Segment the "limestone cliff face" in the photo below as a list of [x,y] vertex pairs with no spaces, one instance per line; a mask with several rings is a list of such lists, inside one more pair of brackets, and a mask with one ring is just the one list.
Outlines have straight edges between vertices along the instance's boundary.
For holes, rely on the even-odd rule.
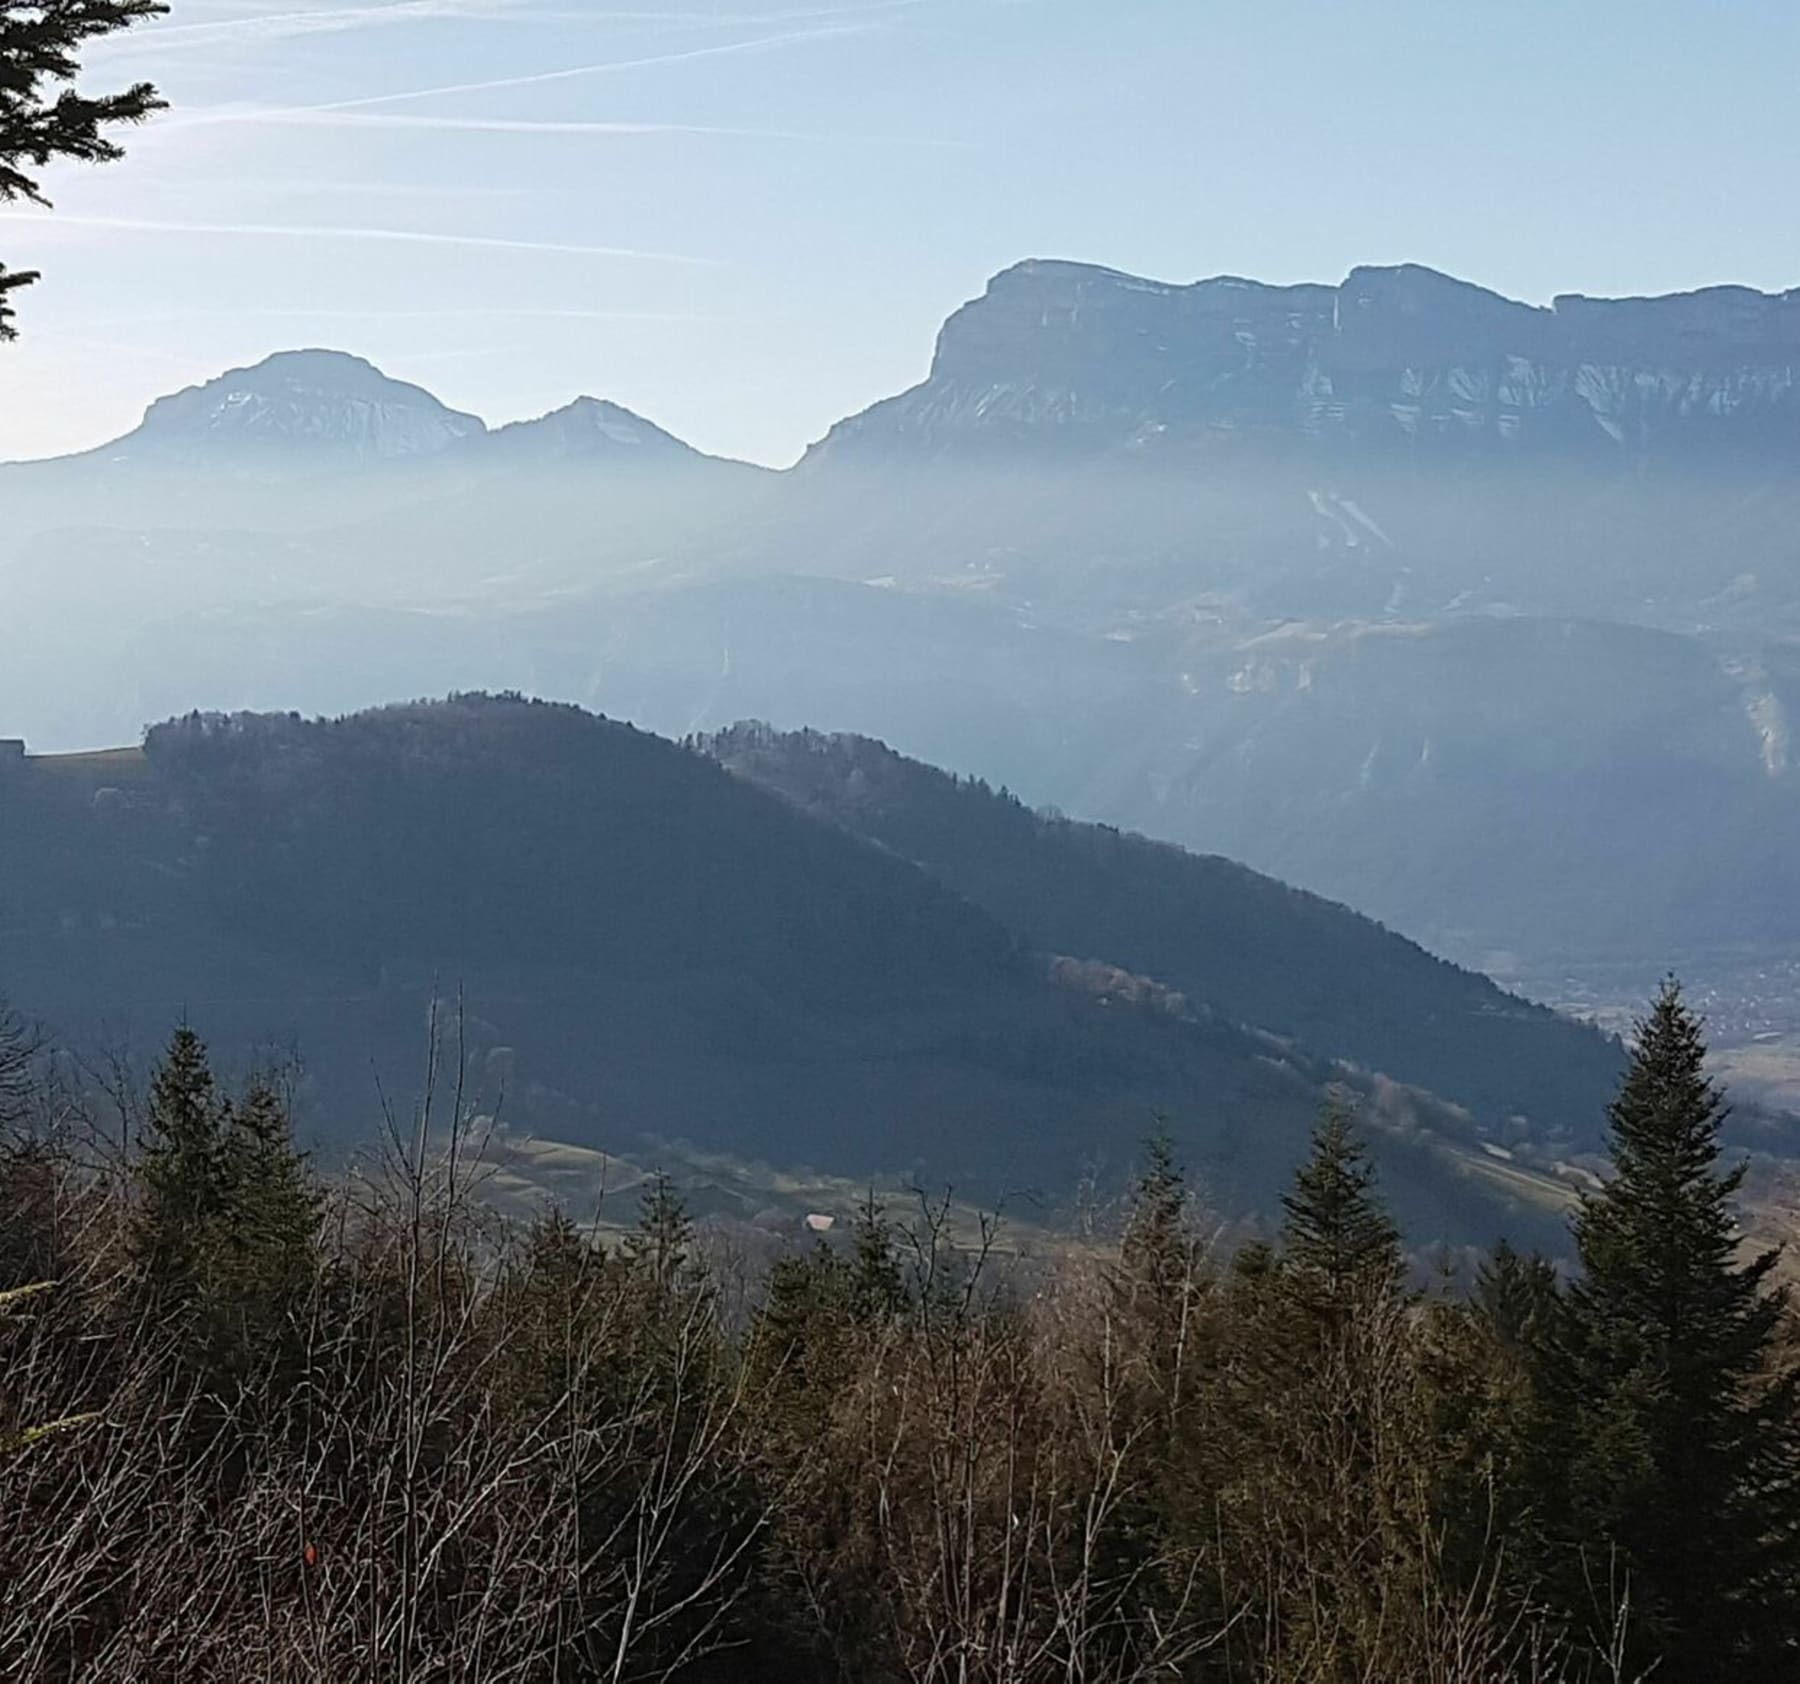
[[1357,268],[1339,285],[1272,286],[1228,276],[1175,287],[1077,263],[1031,261],[1004,272],[944,326],[928,381],[839,425],[813,453],[814,462],[897,454],[1014,451],[1021,447],[1141,451],[1233,432],[1311,440],[1597,452],[1790,451],[1800,439],[1800,292],[1772,296],[1733,286],[1662,298],[1604,300],[1565,295],[1548,307],[1529,306],[1419,266]]

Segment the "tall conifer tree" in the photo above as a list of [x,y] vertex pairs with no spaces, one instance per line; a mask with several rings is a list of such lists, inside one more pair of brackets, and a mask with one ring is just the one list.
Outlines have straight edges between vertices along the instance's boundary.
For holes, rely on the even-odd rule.
[[853,1313],[864,1323],[882,1323],[896,1315],[906,1300],[906,1288],[894,1244],[893,1230],[872,1186],[858,1212],[854,1233],[850,1269],[849,1297]]
[[221,1146],[226,1254],[233,1260],[232,1291],[241,1296],[265,1300],[271,1312],[290,1302],[310,1284],[316,1266],[318,1233],[325,1202],[304,1154],[294,1144],[289,1106],[273,1081],[261,1076],[251,1079],[240,1102],[225,1112]]
[[152,1076],[140,1171],[143,1198],[136,1241],[140,1262],[150,1280],[159,1288],[184,1294],[195,1290],[201,1261],[229,1199],[226,1154],[227,1106],[217,1087],[205,1046],[190,1025],[179,1026]]
[[1474,1304],[1486,1326],[1502,1347],[1512,1352],[1527,1348],[1550,1333],[1559,1304],[1559,1289],[1554,1266],[1540,1254],[1522,1254],[1503,1239],[1477,1269],[1474,1286]]
[[1357,1289],[1385,1291],[1398,1287],[1404,1267],[1397,1229],[1374,1194],[1375,1173],[1348,1109],[1335,1101],[1328,1106],[1314,1131],[1311,1156],[1296,1174],[1293,1190],[1284,1197],[1284,1274],[1298,1297],[1310,1307],[1333,1315],[1343,1311]]
[[639,1217],[634,1230],[625,1237],[622,1250],[628,1267],[643,1281],[666,1293],[674,1290],[690,1277],[693,1226],[684,1202],[668,1175],[659,1169],[647,1183],[641,1195]]
[[1133,1300],[1147,1298],[1179,1308],[1192,1287],[1197,1249],[1188,1229],[1189,1193],[1168,1132],[1161,1124],[1145,1144],[1146,1164],[1133,1189],[1131,1212],[1121,1244],[1116,1280],[1120,1290]]
[[[1568,1471],[1571,1547],[1611,1551],[1624,1575],[1644,1648],[1672,1679],[1768,1679],[1800,1675],[1800,1450],[1795,1438],[1795,1376],[1769,1379],[1772,1346],[1784,1314],[1785,1293],[1769,1285],[1778,1254],[1769,1250],[1744,1261],[1732,1205],[1744,1168],[1720,1168],[1723,1096],[1706,1075],[1702,1027],[1671,980],[1639,1026],[1635,1057],[1609,1113],[1614,1179],[1584,1203],[1574,1229],[1585,1276],[1571,1289],[1566,1348],[1559,1369],[1574,1458]],[[1620,1575],[1587,1559],[1585,1575]]]

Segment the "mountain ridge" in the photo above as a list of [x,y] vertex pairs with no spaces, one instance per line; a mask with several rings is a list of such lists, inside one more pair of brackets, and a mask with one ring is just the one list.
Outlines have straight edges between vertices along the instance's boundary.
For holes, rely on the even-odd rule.
[[736,774],[905,857],[1043,950],[1113,963],[1202,1001],[1219,1014],[1418,1086],[1452,1095],[1491,1127],[1534,1116],[1541,1127],[1574,1090],[1596,1114],[1605,1106],[1620,1068],[1619,1050],[1601,1037],[1436,956],[1358,913],[1224,859],[1054,813],[1036,813],[979,780],[957,778],[856,733],[778,732],[754,722],[697,737],[696,746]]
[[839,423],[807,456],[813,462],[870,447],[942,449],[947,440],[979,436],[1002,422],[1094,428],[1114,448],[1144,447],[1165,430],[1286,426],[1319,438],[1493,436],[1510,444],[1541,423],[1564,445],[1625,446],[1708,416],[1725,421],[1747,405],[1796,425],[1795,371],[1800,368],[1800,288],[1775,295],[1730,285],[1661,296],[1603,299],[1573,293],[1533,306],[1418,264],[1355,267],[1340,284],[1272,285],[1231,275],[1171,284],[1069,260],[1027,260],[995,275],[984,293],[948,318],[925,382]]
[[[1800,710],[1800,409],[1791,354],[1797,294],[1722,287],[1657,299],[1513,301],[1418,266],[1362,267],[1333,286],[1224,279],[1174,286],[1064,261],[1009,269],[943,327],[931,381],[845,422],[797,471],[772,472],[607,435],[640,422],[597,401],[429,454],[277,482],[229,463],[175,473],[75,461],[0,471],[8,599],[33,629],[0,673],[7,734],[68,746],[116,741],[196,699],[334,713],[456,686],[552,694],[679,735],[748,717],[866,733],[959,771],[984,773],[1076,813],[1231,857],[1370,912],[1467,962],[1534,979],[1575,952],[1681,964],[1706,940],[1757,951],[1785,943],[1800,885],[1786,837],[1800,808],[1792,735]],[[1545,364],[1547,334],[1630,363]]]
[[282,451],[295,453],[309,471],[406,464],[459,454],[578,459],[637,448],[649,455],[703,457],[694,447],[621,404],[584,393],[542,414],[492,426],[478,415],[453,409],[425,387],[388,374],[367,357],[328,347],[275,350],[256,362],[225,370],[199,383],[153,398],[137,428],[102,444],[71,454],[0,464],[12,474],[80,465],[203,468],[210,462],[236,468],[278,466]]
[[[1271,1209],[1327,1085],[1343,1082],[1362,1094],[1397,1198],[1421,1234],[1490,1239],[1501,1225],[1554,1226],[1481,1173],[1492,1125],[1384,1076],[1351,1070],[1089,954],[1058,959],[899,854],[816,817],[677,744],[562,706],[475,695],[315,722],[285,716],[197,715],[152,729],[141,752],[0,764],[0,789],[13,822],[0,830],[0,915],[10,933],[7,992],[68,1030],[161,1032],[184,1011],[205,1021],[223,1051],[299,1044],[309,1104],[342,1140],[374,1106],[370,1069],[395,1082],[416,1065],[430,996],[452,990],[467,1001],[464,1057],[481,1105],[504,1103],[513,1126],[581,1145],[679,1137],[769,1161],[826,1165],[854,1174],[912,1164],[916,1174],[1070,1194],[1085,1163],[1121,1161],[1157,1109],[1176,1117],[1215,1193],[1231,1210]],[[1549,1117],[1525,1131],[1551,1152],[1567,1149],[1582,1118]]]
[[[1725,375],[1764,362],[1789,375],[1776,398],[1785,409],[1800,357],[1800,287],[1772,293],[1728,282],[1666,294],[1555,294],[1548,304],[1532,304],[1419,263],[1354,266],[1340,282],[1269,283],[1233,273],[1171,283],[1076,259],[1032,257],[996,272],[980,295],[951,314],[941,332],[926,381],[836,423],[803,457],[801,465],[866,429],[865,420],[942,382],[966,380],[995,348],[982,324],[1006,312],[1039,310],[1041,332],[1079,321],[1115,294],[1166,310],[1171,325],[1208,329],[1199,336],[1215,381],[1258,371],[1218,363],[1217,329],[1241,349],[1250,334],[1276,370],[1311,346],[1329,348],[1309,373],[1341,381],[1389,367],[1459,369],[1502,361],[1560,361],[1555,379],[1522,367],[1488,391],[1451,392],[1449,398],[1493,412],[1484,420],[1580,398],[1593,416],[1611,419],[1631,395],[1596,379],[1570,394],[1570,374],[1586,368],[1598,375],[1636,362],[1640,373]],[[15,467],[83,459],[116,451],[142,433],[192,423],[203,399],[257,394],[270,376],[335,373],[339,387],[353,374],[367,396],[405,394],[446,419],[447,434],[374,441],[373,454],[424,455],[470,435],[498,435],[596,404],[666,438],[674,437],[623,406],[582,395],[544,415],[498,426],[444,405],[425,388],[385,375],[365,357],[324,347],[273,351],[261,360],[152,401],[138,430],[85,451],[0,466]],[[1662,393],[1671,403],[1723,416],[1751,395],[1722,378],[1701,391]],[[1302,355],[1295,394],[1316,406],[1301,415],[1316,427],[1331,422],[1334,400],[1356,406],[1357,394],[1306,390],[1308,371]],[[1447,417],[1422,405],[1427,423]],[[1599,420],[1599,432],[1623,443]]]

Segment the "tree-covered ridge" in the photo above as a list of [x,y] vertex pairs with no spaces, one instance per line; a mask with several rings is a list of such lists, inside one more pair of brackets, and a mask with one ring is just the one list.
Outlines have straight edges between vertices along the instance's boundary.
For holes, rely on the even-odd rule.
[[1237,864],[1113,829],[1032,811],[1006,792],[926,766],[867,738],[743,725],[700,739],[703,749],[735,772],[910,859],[1043,949],[1111,962],[1184,991],[1225,1016],[1293,1038],[1308,1048],[1439,1092],[1495,1124],[1519,1113],[1545,1133],[1588,1136],[1620,1062],[1619,1050],[1601,1036],[1507,993],[1345,908]]
[[426,955],[443,964],[527,953],[552,964],[621,964],[644,976],[701,972],[723,951],[767,986],[827,1007],[865,997],[1023,977],[1027,966],[1006,930],[898,861],[853,846],[660,739],[566,705],[472,696],[313,722],[282,715],[194,716],[151,728],[144,749],[195,834],[209,838],[208,891],[241,927],[270,929],[334,954]]
[[1572,1277],[1503,1246],[1467,1281],[1409,1274],[1354,1117],[1327,1111],[1290,1189],[1277,1242],[1221,1248],[1166,1136],[1152,1138],[1124,1219],[1034,1260],[1007,1261],[1002,1226],[955,1233],[942,1203],[889,1210],[871,1195],[843,1234],[796,1237],[761,1270],[710,1245],[666,1176],[645,1183],[634,1224],[614,1242],[557,1208],[509,1226],[481,1206],[482,1129],[456,1106],[457,1068],[447,1061],[349,1180],[324,1179],[294,1146],[281,1083],[222,1081],[194,1030],[178,1028],[145,1089],[112,1089],[115,1117],[55,1089],[14,1021],[0,1038],[20,1082],[0,1156],[0,1672],[21,1678],[642,1680],[804,1684],[1512,1684],[1615,1684],[1664,1677],[1762,1684],[1800,1665],[1800,1418],[1790,1306],[1728,1241],[1731,1195],[1697,1024],[1673,989],[1656,1002],[1613,1110],[1614,1174],[1576,1219],[1581,1265]]
[[646,1138],[676,1139],[766,1163],[939,1178],[1066,1199],[1092,1169],[1116,1179],[1145,1118],[1159,1110],[1181,1120],[1183,1153],[1229,1214],[1272,1213],[1325,1089],[1343,1082],[1367,1097],[1374,1149],[1408,1236],[1484,1244],[1509,1227],[1549,1246],[1559,1232],[1556,1183],[1482,1173],[1474,1124],[1429,1094],[1333,1064],[1334,1049],[1291,1045],[1186,992],[1102,964],[1073,964],[882,843],[855,834],[666,740],[566,707],[471,695],[316,722],[285,715],[196,715],[151,729],[141,754],[24,762],[3,770],[9,823],[0,829],[0,897],[10,990],[86,1043],[123,1031],[147,1037],[187,1009],[206,1008],[224,1047],[302,1046],[310,1110],[346,1138],[367,1109],[370,1073],[410,1071],[418,1020],[434,991],[465,993],[482,1097],[522,1132],[642,1155]]

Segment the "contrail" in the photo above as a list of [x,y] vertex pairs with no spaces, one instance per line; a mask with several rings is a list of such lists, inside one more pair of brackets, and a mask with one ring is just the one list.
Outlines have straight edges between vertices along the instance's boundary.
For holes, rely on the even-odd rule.
[[390,4],[295,11],[163,26],[132,31],[102,45],[114,51],[129,49],[154,50],[163,45],[176,46],[242,38],[279,40],[312,34],[339,33],[360,28],[416,21],[437,21],[499,14],[529,0],[394,0]]
[[758,14],[555,9],[545,10],[526,0],[391,0],[388,4],[318,8],[158,26],[135,30],[95,46],[102,51],[146,50],[237,39],[280,40],[306,35],[336,33],[397,23],[472,20],[524,11],[528,21],[633,24],[653,24],[670,31],[738,28],[836,20],[913,9],[931,0],[874,0],[866,5],[777,11]]
[[621,321],[655,323],[693,323],[715,321],[720,318],[703,313],[647,311],[622,309],[463,306],[432,308],[351,308],[296,306],[223,306],[212,308],[143,312],[97,318],[105,326],[130,326],[179,321],[238,319],[360,321],[439,321],[501,319],[588,321]]
[[518,200],[543,197],[555,193],[552,187],[422,183],[407,181],[348,180],[329,177],[300,179],[273,177],[256,178],[233,175],[220,184],[240,193],[268,196],[284,195],[346,197],[357,195],[380,198],[469,200],[473,199]]
[[390,242],[620,259],[690,266],[716,266],[716,259],[630,248],[384,228],[237,223],[219,224],[60,214],[11,213],[0,215],[0,225],[26,223],[160,234]]
[[614,136],[691,136],[831,142],[837,137],[805,132],[660,122],[475,118],[352,111],[330,108],[270,107],[191,114],[184,122],[162,125],[166,128],[224,123],[240,123],[304,127],[394,129],[458,132]]
[[821,132],[669,122],[487,118],[353,111],[339,109],[272,107],[197,113],[164,129],[220,123],[239,123],[305,127],[382,129],[466,133],[608,137],[692,137],[761,140],[832,146],[861,145],[962,149],[966,143],[930,137],[836,135]]
[[347,111],[422,99],[539,85],[621,71],[728,56],[792,44],[866,34],[876,25],[846,23],[811,29],[791,31],[729,43],[631,59],[601,61],[554,70],[370,96],[300,108],[319,112]]

